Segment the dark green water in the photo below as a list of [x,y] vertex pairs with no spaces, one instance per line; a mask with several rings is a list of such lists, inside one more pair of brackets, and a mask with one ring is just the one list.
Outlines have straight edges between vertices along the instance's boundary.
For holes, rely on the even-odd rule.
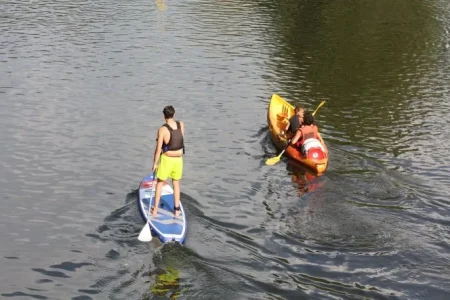
[[[449,201],[450,189],[449,139],[450,121],[450,9],[448,1],[346,1],[135,1],[1,1],[0,5],[0,191],[0,294],[2,299],[318,299],[446,299],[450,291]],[[136,205],[136,189],[142,177],[151,170],[156,130],[163,122],[161,111],[167,103],[176,106],[176,116],[186,122],[186,151],[182,198],[188,217],[188,234],[185,246],[140,243],[136,238],[143,224]],[[329,170],[317,179],[294,167],[285,159],[272,168],[264,165],[265,160],[277,153],[269,137],[265,115],[271,94],[277,93],[294,103],[313,109],[324,99],[326,103],[315,116],[330,152]]]

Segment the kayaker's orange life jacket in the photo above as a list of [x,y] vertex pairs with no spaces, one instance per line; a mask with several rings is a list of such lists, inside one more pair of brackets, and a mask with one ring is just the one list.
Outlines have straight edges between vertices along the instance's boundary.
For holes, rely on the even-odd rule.
[[298,130],[301,130],[302,134],[301,138],[299,140],[296,144],[297,148],[300,148],[304,141],[310,138],[320,139],[319,138],[317,125],[304,125]]

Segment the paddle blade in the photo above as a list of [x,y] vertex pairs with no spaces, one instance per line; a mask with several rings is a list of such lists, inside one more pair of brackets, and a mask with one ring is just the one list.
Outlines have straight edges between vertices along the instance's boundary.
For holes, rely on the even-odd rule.
[[315,114],[319,109],[321,107],[326,103],[326,101],[322,101],[318,106],[314,112],[312,113],[313,117]]
[[281,156],[279,156],[271,158],[266,161],[266,165],[270,165],[268,166],[274,165],[280,161]]
[[147,221],[146,224],[141,231],[138,237],[139,240],[143,242],[148,242],[152,240],[152,236],[149,224]]

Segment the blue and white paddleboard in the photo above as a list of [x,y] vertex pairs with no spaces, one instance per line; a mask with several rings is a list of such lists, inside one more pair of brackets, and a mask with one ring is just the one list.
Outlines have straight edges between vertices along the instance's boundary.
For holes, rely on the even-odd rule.
[[153,174],[151,173],[144,177],[140,184],[139,189],[138,205],[142,216],[148,222],[153,233],[164,243],[172,241],[177,241],[182,244],[184,241],[186,234],[186,222],[185,213],[182,204],[180,203],[181,212],[180,216],[175,217],[174,212],[174,192],[171,186],[166,182],[164,183],[158,209],[157,216],[153,218],[152,214],[148,219],[149,209],[149,202],[153,207],[155,200],[155,194],[152,187],[157,182],[153,178]]

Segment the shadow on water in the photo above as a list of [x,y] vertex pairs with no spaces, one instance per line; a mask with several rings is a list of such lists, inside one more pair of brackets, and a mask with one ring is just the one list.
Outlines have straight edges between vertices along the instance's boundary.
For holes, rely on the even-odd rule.
[[166,299],[177,299],[181,291],[180,287],[179,266],[184,265],[183,260],[189,259],[191,252],[188,248],[175,243],[163,244],[156,237],[149,243],[140,242],[137,237],[145,223],[138,209],[138,189],[129,192],[126,197],[124,206],[112,212],[97,229],[95,233],[86,234],[88,237],[111,245],[111,249],[105,253],[104,257],[93,258],[99,274],[107,274],[103,276],[99,276],[89,288],[100,291],[104,294],[108,294],[110,299],[161,299],[157,297],[169,297]]
[[[234,293],[239,294],[239,289],[233,290],[234,283],[228,283],[230,277],[243,276],[234,270],[230,269],[218,262],[202,257],[190,248],[188,244],[199,245],[214,238],[220,230],[234,236],[233,224],[223,224],[205,216],[199,209],[198,201],[183,192],[181,196],[189,222],[186,242],[183,246],[178,243],[169,243],[163,244],[155,237],[149,244],[138,241],[137,237],[144,223],[137,206],[138,190],[132,190],[126,197],[124,206],[114,211],[104,219],[104,223],[94,232],[86,235],[105,244],[111,244],[111,249],[105,253],[104,257],[97,257],[92,259],[99,274],[103,273],[108,274],[96,279],[94,284],[89,286],[89,290],[108,294],[111,299],[176,299],[180,298],[211,299],[226,298]],[[229,288],[223,289],[228,284]]]
[[92,233],[86,234],[86,236],[97,239],[101,241],[112,241],[116,242],[120,245],[126,245],[130,246],[138,244],[137,236],[144,223],[144,222],[137,208],[137,200],[138,190],[134,190],[126,195],[125,205],[112,212],[111,214],[104,219],[104,223],[97,228],[96,233]]
[[[330,170],[323,175],[318,176],[291,160],[287,160],[286,171],[296,191],[295,195],[289,192],[281,196],[285,200],[276,218],[283,223],[278,233],[289,241],[288,243],[306,243],[316,251],[351,251],[373,253],[389,249],[393,242],[391,235],[395,232],[388,230],[390,224],[385,222],[388,215],[379,214],[361,208],[370,208],[375,207],[389,211],[405,209],[399,202],[403,199],[403,192],[400,187],[395,187],[386,175],[379,175],[372,173],[367,178],[367,184],[363,180],[364,174],[349,175],[344,179],[335,180],[336,173]],[[380,195],[385,195],[384,202]],[[368,197],[371,193],[373,197]]]
[[[413,240],[409,230],[413,226],[415,208],[420,202],[420,180],[406,175],[399,170],[388,165],[384,161],[364,152],[358,145],[345,145],[331,140],[327,144],[331,154],[330,166],[324,175],[318,177],[284,157],[278,164],[285,164],[283,173],[278,166],[270,169],[267,176],[267,193],[263,202],[269,218],[265,225],[268,228],[274,228],[273,234],[265,244],[269,247],[277,249],[278,260],[284,261],[283,273],[272,269],[277,285],[292,289],[297,288],[320,298],[337,298],[362,299],[366,298],[381,299],[403,297],[405,289],[411,294],[424,288],[421,284],[400,284],[397,278],[403,278],[409,271],[414,251],[420,251],[420,243]],[[260,145],[268,157],[276,155],[268,130]],[[439,288],[429,287],[431,293],[440,294]],[[388,285],[383,277],[389,278]],[[276,295],[284,295],[279,290]],[[380,265],[384,267],[380,274]],[[355,272],[361,275],[354,276]]]
[[[275,172],[269,173],[266,199],[263,203],[269,218],[264,227],[274,228],[272,235],[265,241],[264,246],[247,241],[241,241],[259,250],[259,255],[265,258],[267,264],[273,263],[284,265],[281,272],[275,267],[271,269],[272,286],[263,288],[272,292],[273,299],[310,298],[333,299],[337,298],[362,299],[366,298],[385,299],[401,295],[400,289],[385,289],[382,284],[356,279],[348,280],[351,270],[360,264],[366,264],[368,277],[373,272],[377,273],[378,264],[390,262],[398,252],[395,244],[401,239],[398,231],[394,229],[396,222],[395,218],[384,212],[374,212],[367,208],[371,204],[366,196],[358,198],[364,207],[348,201],[348,195],[373,193],[372,202],[380,204],[377,208],[391,212],[396,210],[403,196],[402,186],[396,187],[392,177],[387,177],[382,164],[365,156],[354,155],[348,169],[352,169],[358,164],[364,165],[363,172],[350,173],[342,179],[342,170],[335,170],[332,166],[324,175],[318,176],[290,159],[285,158],[278,163],[285,166],[282,173],[279,167],[271,168]],[[334,163],[348,157],[348,151],[338,146],[331,144],[329,148],[333,155]],[[266,136],[262,140],[262,147],[267,156],[272,157],[276,154],[269,154],[274,148],[267,130]],[[367,171],[367,183],[361,181],[368,164],[373,172]],[[384,202],[378,198],[382,194],[386,195]],[[367,261],[367,257],[377,257],[372,261]],[[295,289],[299,291],[294,295],[289,292]],[[263,283],[254,281],[255,287]],[[270,254],[270,249],[276,249],[274,254]],[[390,266],[394,271],[396,266]],[[374,181],[374,176],[379,179]]]

